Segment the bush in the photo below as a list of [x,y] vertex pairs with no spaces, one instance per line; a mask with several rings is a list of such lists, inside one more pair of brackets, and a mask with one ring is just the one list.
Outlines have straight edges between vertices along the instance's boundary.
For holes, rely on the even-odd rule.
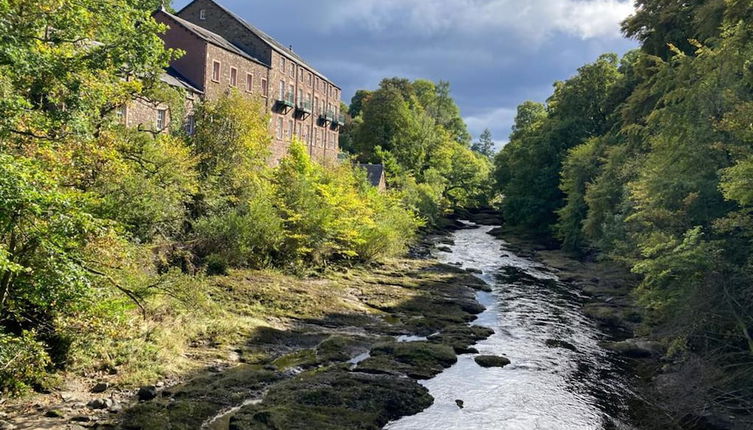
[[34,333],[26,331],[20,336],[11,336],[0,330],[0,393],[15,395],[22,393],[32,386],[41,384],[45,376],[46,367],[50,364],[50,360],[45,350],[44,344],[37,340]]

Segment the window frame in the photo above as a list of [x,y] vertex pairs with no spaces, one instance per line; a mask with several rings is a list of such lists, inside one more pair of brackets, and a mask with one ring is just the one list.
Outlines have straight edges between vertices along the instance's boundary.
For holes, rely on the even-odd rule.
[[168,124],[167,123],[167,108],[158,108],[156,112],[155,125],[157,131],[162,131],[166,129]]
[[212,79],[211,77],[212,82],[219,83],[221,78],[221,69],[222,65],[221,61],[215,60],[213,60],[212,63]]
[[229,79],[230,81],[230,85],[233,87],[237,87],[238,75],[238,69],[235,67],[231,66],[230,69],[230,75]]
[[251,92],[253,91],[254,77],[253,73],[248,73],[247,71],[246,76],[246,91],[250,93]]
[[206,9],[201,9],[199,12],[199,19],[203,21],[207,20],[206,19]]

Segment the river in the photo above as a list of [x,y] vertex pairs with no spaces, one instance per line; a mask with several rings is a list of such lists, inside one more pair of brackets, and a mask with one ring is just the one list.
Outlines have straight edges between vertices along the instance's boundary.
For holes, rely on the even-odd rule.
[[[609,336],[583,315],[581,309],[585,299],[576,289],[557,279],[555,272],[528,259],[516,256],[503,241],[496,239],[488,234],[492,226],[454,232],[451,252],[436,251],[435,255],[440,261],[480,272],[479,276],[493,288],[492,293],[478,293],[478,299],[488,308],[473,324],[492,328],[496,334],[475,346],[481,354],[504,355],[513,363],[504,368],[482,368],[475,363],[473,355],[461,355],[456,364],[433,379],[423,382],[435,399],[435,403],[422,413],[390,423],[386,428],[390,430],[545,430],[630,429],[628,405],[637,397],[624,377],[625,365],[620,358],[599,346],[600,341],[608,340]],[[460,408],[455,400],[462,400],[464,408]]]

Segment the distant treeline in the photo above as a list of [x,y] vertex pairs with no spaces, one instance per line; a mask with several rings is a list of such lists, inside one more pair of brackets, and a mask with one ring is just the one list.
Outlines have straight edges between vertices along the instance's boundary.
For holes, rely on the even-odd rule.
[[686,377],[688,397],[701,402],[675,405],[681,413],[698,413],[697,408],[719,406],[746,413],[753,412],[753,118],[753,6],[750,1],[721,1],[639,0],[637,12],[623,23],[624,33],[641,41],[641,48],[620,58],[610,53],[583,67],[569,80],[556,83],[554,93],[544,105],[531,102],[520,105],[510,143],[495,158],[495,175],[506,222],[560,239],[565,248],[584,257],[612,259],[626,264],[643,279],[635,293],[645,310],[645,327],[668,344],[667,360]]

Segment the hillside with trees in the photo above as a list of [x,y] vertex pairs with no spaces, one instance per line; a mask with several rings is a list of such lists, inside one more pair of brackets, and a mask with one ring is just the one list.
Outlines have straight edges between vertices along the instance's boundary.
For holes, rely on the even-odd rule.
[[579,69],[576,76],[554,85],[554,92],[544,105],[530,102],[520,106],[510,142],[495,159],[495,177],[506,223],[558,239],[566,249],[586,259],[606,259],[623,263],[642,279],[634,293],[644,310],[643,330],[669,347],[664,362],[693,386],[673,387],[685,393],[667,406],[680,416],[708,407],[750,413],[753,409],[753,287],[751,228],[751,199],[752,163],[750,118],[753,104],[753,76],[750,65],[753,36],[753,8],[748,1],[640,1],[638,12],[623,23],[624,33],[641,41],[641,48],[620,58],[610,53]]

